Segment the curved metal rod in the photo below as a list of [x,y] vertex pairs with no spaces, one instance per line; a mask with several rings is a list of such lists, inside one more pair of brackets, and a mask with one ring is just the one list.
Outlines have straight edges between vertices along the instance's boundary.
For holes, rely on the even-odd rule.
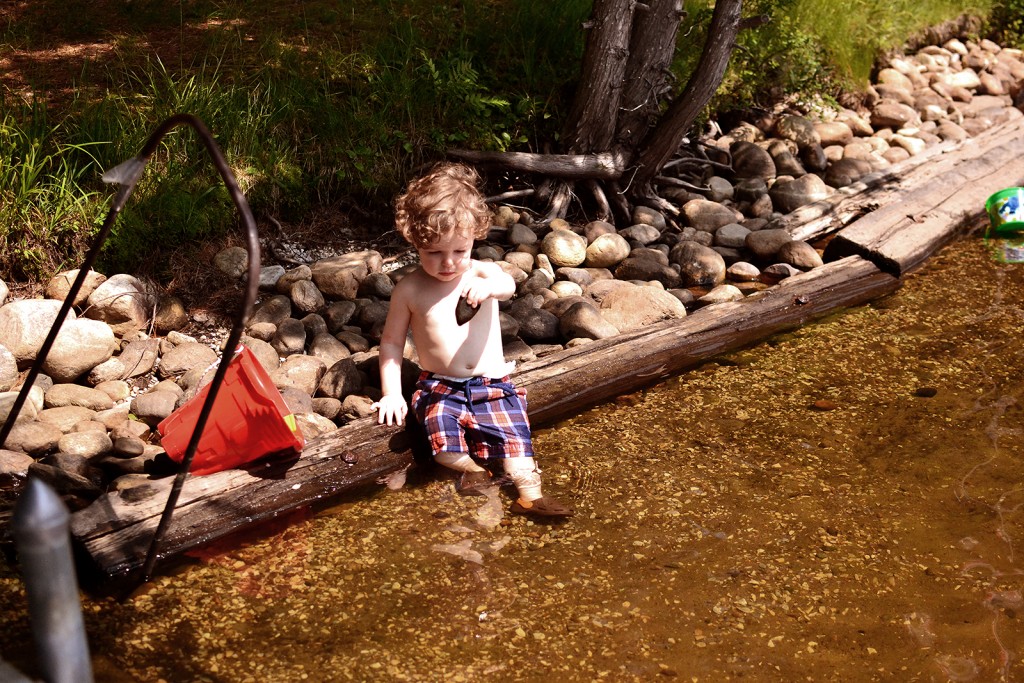
[[244,329],[244,323],[255,301],[259,283],[260,251],[255,222],[249,205],[213,136],[200,119],[190,114],[176,114],[163,121],[146,141],[140,154],[104,174],[103,181],[120,184],[120,188],[102,225],[42,345],[4,424],[0,426],[0,448],[4,444],[55,341],[61,326],[122,209],[163,137],[177,126],[188,125],[194,129],[204,144],[225,184],[245,227],[248,255],[247,282],[242,304],[224,347],[224,353],[228,354],[227,362],[222,359],[212,381],[207,397],[201,409],[167,502],[143,564],[141,583],[150,579],[160,542],[167,529],[208,417],[231,358],[235,352]]
[[186,123],[194,128],[203,142],[224,182],[245,226],[247,239],[248,261],[246,289],[241,307],[223,348],[222,357],[200,412],[164,509],[148,550],[141,571],[140,584],[149,581],[158,555],[159,545],[170,523],[175,507],[195,454],[196,449],[221,384],[243,333],[245,321],[256,299],[259,284],[260,250],[255,222],[250,207],[222,153],[208,129],[196,116],[180,114],[171,117],[162,123],[146,143],[140,156],[147,162],[162,137],[173,128]]

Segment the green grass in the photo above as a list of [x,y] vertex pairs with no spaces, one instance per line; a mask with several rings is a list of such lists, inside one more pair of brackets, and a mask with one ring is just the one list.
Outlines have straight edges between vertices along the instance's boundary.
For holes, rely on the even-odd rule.
[[[453,146],[537,151],[556,143],[578,72],[590,0],[465,0],[459,4],[419,0],[366,0],[358,4],[305,0],[296,4],[254,0],[243,4],[208,0],[103,2],[40,0],[23,20],[0,27],[0,49],[36,49],[81,41],[111,42],[113,57],[88,63],[76,80],[75,98],[46,107],[39,101],[26,104],[9,94],[0,100],[0,279],[41,279],[61,267],[73,267],[105,213],[111,191],[98,181],[102,172],[135,155],[158,122],[179,111],[198,115],[214,133],[255,212],[298,222],[312,208],[344,200],[385,216],[391,198],[418,169]],[[834,95],[840,88],[864,85],[875,56],[921,28],[967,11],[989,12],[992,2],[1019,3],[1023,0],[975,0],[971,5],[944,0],[859,0],[839,8],[827,0],[750,0],[744,15],[768,14],[771,24],[743,32],[715,106],[721,109],[764,104],[788,92]],[[159,264],[163,255],[180,246],[227,233],[235,224],[233,209],[201,145],[185,128],[165,138],[120,218],[103,255],[101,269],[137,271],[140,263]],[[681,88],[696,63],[713,2],[689,0],[676,67]],[[150,45],[159,36],[169,53],[161,62]]]

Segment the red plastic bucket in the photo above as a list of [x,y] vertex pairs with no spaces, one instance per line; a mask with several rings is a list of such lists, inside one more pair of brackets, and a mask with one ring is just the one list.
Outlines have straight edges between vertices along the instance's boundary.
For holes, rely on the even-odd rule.
[[[267,373],[248,348],[241,346],[240,350],[230,362],[201,435],[190,469],[193,474],[201,475],[237,467],[271,453],[288,450],[302,451],[304,440],[294,418]],[[181,463],[211,385],[209,383],[196,395],[158,424],[158,430],[162,436],[162,444],[169,457]]]

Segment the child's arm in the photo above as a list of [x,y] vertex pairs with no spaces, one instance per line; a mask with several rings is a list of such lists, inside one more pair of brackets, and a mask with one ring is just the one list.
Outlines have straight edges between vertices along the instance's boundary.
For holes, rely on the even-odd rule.
[[408,406],[402,393],[401,380],[401,371],[404,349],[411,315],[404,287],[397,286],[394,290],[379,346],[379,359],[382,395],[381,399],[370,407],[378,409],[378,423],[390,425],[394,424],[401,425],[408,411]]
[[473,261],[473,273],[476,277],[466,279],[462,294],[470,305],[474,307],[489,297],[498,300],[507,300],[515,294],[516,284],[512,277],[506,273],[494,263]]

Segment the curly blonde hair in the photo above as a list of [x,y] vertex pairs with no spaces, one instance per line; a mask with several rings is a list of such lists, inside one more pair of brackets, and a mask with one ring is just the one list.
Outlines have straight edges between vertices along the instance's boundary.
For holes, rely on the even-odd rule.
[[397,230],[415,247],[423,248],[448,235],[459,233],[471,234],[475,238],[483,238],[489,229],[491,214],[478,187],[479,176],[473,168],[460,163],[444,163],[436,166],[426,175],[412,181],[404,194],[398,197],[395,206],[395,222]]

